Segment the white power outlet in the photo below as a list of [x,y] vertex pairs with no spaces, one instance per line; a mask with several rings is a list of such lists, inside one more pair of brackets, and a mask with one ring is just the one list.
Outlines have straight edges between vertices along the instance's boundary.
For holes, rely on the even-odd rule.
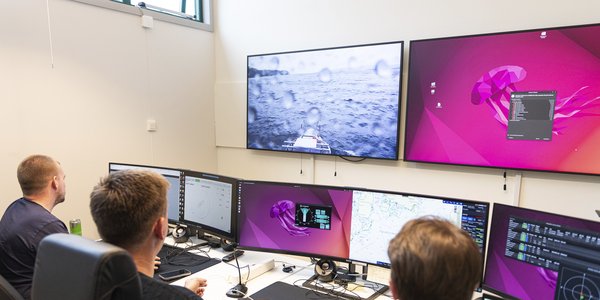
[[141,19],[142,21],[142,27],[150,29],[152,29],[154,25],[153,18],[152,16],[144,15],[143,15]]
[[146,128],[148,132],[153,132],[157,131],[157,125],[156,120],[152,119],[148,119],[146,124]]

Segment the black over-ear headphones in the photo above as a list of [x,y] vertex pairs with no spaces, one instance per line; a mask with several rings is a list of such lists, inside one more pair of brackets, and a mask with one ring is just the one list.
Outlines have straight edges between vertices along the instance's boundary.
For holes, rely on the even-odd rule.
[[221,247],[224,251],[229,252],[231,252],[235,250],[235,249],[238,245],[238,243],[234,242],[230,242],[224,239],[221,239]]
[[333,280],[336,274],[336,266],[333,260],[325,259],[320,259],[315,265],[315,273],[318,277],[319,280],[323,282],[329,282]]
[[187,227],[179,225],[177,225],[177,227],[173,230],[172,235],[176,243],[184,243],[188,241],[188,232]]

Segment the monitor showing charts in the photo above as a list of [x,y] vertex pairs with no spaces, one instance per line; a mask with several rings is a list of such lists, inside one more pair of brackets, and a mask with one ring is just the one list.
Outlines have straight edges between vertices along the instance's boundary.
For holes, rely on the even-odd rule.
[[495,203],[493,208],[483,288],[501,295],[525,300],[530,299],[556,299],[560,300],[579,299],[600,299],[600,222],[597,222]]
[[122,170],[137,169],[154,171],[164,176],[169,181],[170,185],[167,194],[167,212],[169,223],[178,223],[180,220],[182,209],[180,205],[183,195],[181,194],[182,190],[182,186],[181,181],[183,177],[182,174],[182,170],[169,168],[151,166],[117,163],[109,162],[109,172],[112,172]]
[[235,240],[237,216],[236,206],[237,202],[237,180],[229,177],[195,171],[185,170],[183,187],[184,193],[184,198],[182,222],[197,229],[202,233],[206,233],[230,240]]
[[437,216],[448,220],[469,233],[479,247],[483,256],[486,243],[489,203],[448,198],[349,188],[300,184],[251,181],[240,181],[238,186],[239,240],[240,247],[257,250],[270,251],[367,263],[389,268],[389,259],[387,253],[388,243],[400,230],[407,221],[423,216]]

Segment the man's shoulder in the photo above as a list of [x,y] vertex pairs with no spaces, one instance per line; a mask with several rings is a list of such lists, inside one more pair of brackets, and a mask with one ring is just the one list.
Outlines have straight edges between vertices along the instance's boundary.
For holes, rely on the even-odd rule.
[[20,236],[20,239],[31,240],[33,244],[37,244],[38,240],[49,234],[56,233],[66,233],[68,231],[64,223],[41,206],[24,198],[20,198],[12,203],[5,212],[0,223],[2,226],[0,236],[4,240],[10,240],[14,236]]

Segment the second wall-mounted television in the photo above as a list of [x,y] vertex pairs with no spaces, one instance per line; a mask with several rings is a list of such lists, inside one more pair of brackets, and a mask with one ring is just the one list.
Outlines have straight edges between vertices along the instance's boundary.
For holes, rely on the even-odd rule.
[[385,159],[394,160],[398,158],[398,138],[402,69],[403,41],[385,43],[256,55],[250,55],[247,59],[247,148],[253,149],[342,156]]
[[586,174],[600,174],[600,157],[596,153],[600,141],[600,24],[589,25],[411,41],[410,46],[410,58],[406,115],[404,159],[408,161]]

